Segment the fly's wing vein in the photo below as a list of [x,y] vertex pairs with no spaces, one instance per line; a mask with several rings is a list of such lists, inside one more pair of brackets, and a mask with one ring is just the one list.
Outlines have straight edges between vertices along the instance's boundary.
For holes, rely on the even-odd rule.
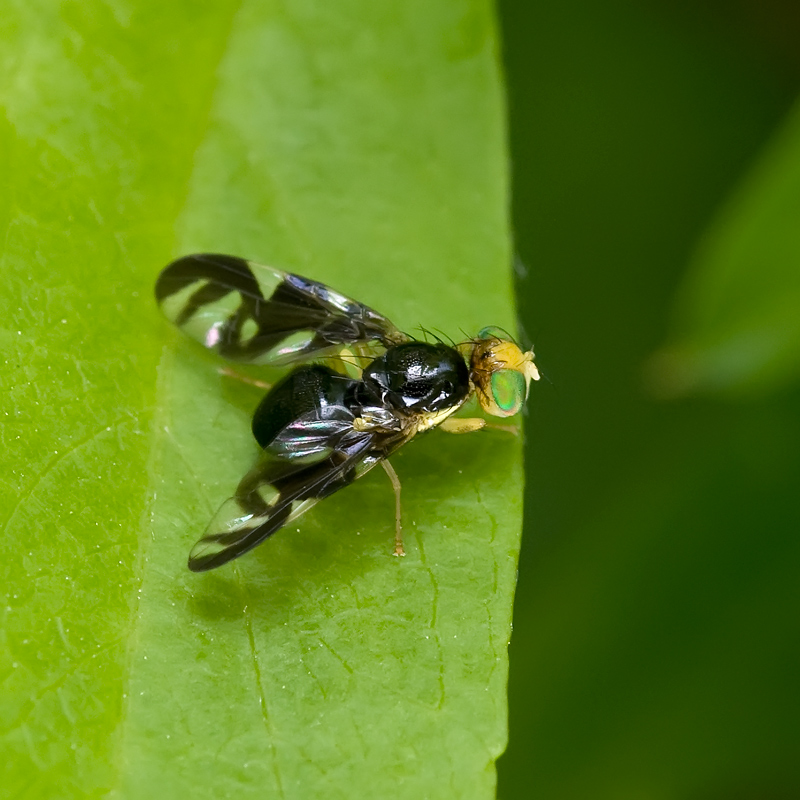
[[192,338],[228,359],[268,365],[281,365],[335,353],[343,348],[389,347],[407,339],[388,319],[367,306],[344,296],[321,283],[232,256],[216,254],[196,254],[183,257],[169,264],[160,274],[155,287],[156,299],[167,317]]
[[189,569],[198,572],[215,568],[245,553],[308,510],[321,500],[353,482],[382,460],[382,454],[372,451],[373,434],[351,431],[348,442],[342,442],[326,456],[298,468],[297,464],[274,458],[266,451],[264,458],[241,482],[235,495],[225,502],[210,523],[205,534],[194,546],[189,557]]

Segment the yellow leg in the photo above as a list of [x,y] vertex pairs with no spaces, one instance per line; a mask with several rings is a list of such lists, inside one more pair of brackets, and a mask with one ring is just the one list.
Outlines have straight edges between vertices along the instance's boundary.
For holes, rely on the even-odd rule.
[[520,435],[520,427],[518,424],[504,425],[492,423],[487,423],[486,427],[495,430],[503,431],[518,436]]
[[396,525],[395,548],[394,556],[405,556],[405,552],[403,547],[401,517],[401,485],[396,472],[387,460],[380,461],[380,463],[390,480],[394,489],[396,505]]
[[482,418],[465,418],[447,417],[438,427],[442,430],[449,433],[457,434],[473,432],[484,428],[487,424]]
[[503,431],[514,435],[519,436],[520,432],[520,428],[518,424],[504,425],[492,423],[487,423],[485,427],[495,430]]
[[360,379],[363,370],[358,361],[364,357],[349,348],[342,348],[338,353],[330,357],[330,366],[334,369],[341,372],[346,375]]
[[459,434],[473,432],[485,428],[504,431],[511,433],[515,435],[519,435],[519,427],[516,425],[503,425],[487,422],[481,418],[467,418],[447,417],[438,427],[442,430],[448,433]]
[[272,388],[272,384],[257,380],[241,374],[229,367],[222,367],[218,370],[221,375],[235,379],[246,384],[254,386],[261,389],[267,390]]

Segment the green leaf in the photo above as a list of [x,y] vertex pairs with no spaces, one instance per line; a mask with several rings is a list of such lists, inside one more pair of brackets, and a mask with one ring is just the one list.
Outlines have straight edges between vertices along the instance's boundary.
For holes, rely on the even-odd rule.
[[800,377],[800,104],[708,231],[689,269],[676,303],[674,332],[669,346],[652,361],[651,372],[657,388],[669,394],[707,391],[749,395],[767,392]]
[[378,4],[363,0],[240,4],[88,2],[68,4],[6,4],[0,23],[2,291],[3,471],[0,478],[1,552],[0,726],[8,797],[121,797],[491,797],[495,760],[506,744],[506,657],[522,508],[521,442],[500,432],[458,438],[434,431],[398,454],[408,556],[393,559],[393,495],[385,477],[375,471],[245,558],[217,572],[196,576],[185,570],[188,549],[257,454],[248,423],[259,393],[219,375],[215,362],[158,317],[150,289],[161,266],[177,254],[206,249],[235,253],[321,279],[389,315],[402,329],[438,328],[457,339],[488,324],[512,326],[503,108],[492,7],[477,0]]

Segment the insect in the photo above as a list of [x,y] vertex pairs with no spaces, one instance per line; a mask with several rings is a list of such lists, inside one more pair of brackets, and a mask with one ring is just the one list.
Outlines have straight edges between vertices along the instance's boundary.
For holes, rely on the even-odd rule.
[[166,266],[155,283],[155,297],[167,317],[188,335],[226,359],[265,365],[297,364],[264,395],[252,418],[252,432],[261,449],[258,461],[219,510],[189,554],[188,569],[198,572],[216,568],[243,554],[324,499],[381,464],[391,479],[396,499],[395,555],[404,555],[400,511],[400,481],[387,459],[418,434],[437,427],[454,434],[475,431],[485,426],[484,419],[452,417],[473,395],[486,413],[505,418],[518,413],[527,397],[530,381],[540,378],[531,351],[524,352],[499,329],[486,328],[472,339],[454,346],[417,340],[397,329],[386,317],[316,281],[227,255],[197,254],[183,257]]

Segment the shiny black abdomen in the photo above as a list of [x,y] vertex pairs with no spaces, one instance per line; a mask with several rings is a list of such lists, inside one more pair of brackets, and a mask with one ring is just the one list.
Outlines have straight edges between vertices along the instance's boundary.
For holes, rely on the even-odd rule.
[[313,417],[319,419],[342,418],[353,418],[348,409],[356,382],[322,365],[305,365],[295,369],[275,385],[265,396],[255,411],[252,422],[252,433],[262,449],[267,447],[281,430],[302,416],[314,411]]
[[402,411],[419,413],[440,411],[461,404],[469,393],[469,371],[464,359],[458,351],[445,345],[420,342],[410,342],[391,347],[364,370],[358,390],[371,398],[373,402]]

